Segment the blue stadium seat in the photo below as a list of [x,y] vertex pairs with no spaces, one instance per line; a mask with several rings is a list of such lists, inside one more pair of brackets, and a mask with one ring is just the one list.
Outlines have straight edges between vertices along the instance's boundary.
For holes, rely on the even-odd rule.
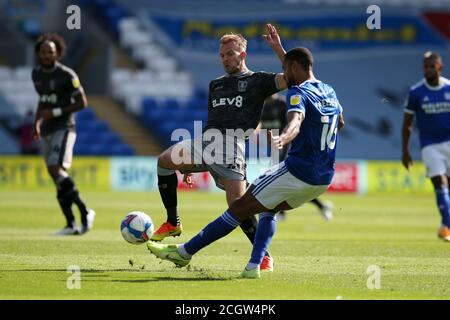
[[166,111],[162,108],[152,109],[148,109],[146,108],[142,117],[145,123],[152,125],[154,125],[160,123],[165,117]]
[[91,122],[90,125],[89,131],[93,133],[100,133],[109,131],[109,127],[107,123],[103,121],[98,121],[94,122]]
[[106,122],[97,119],[94,111],[88,108],[78,112],[76,116],[77,122],[76,129],[77,127],[77,140],[74,149],[74,153],[78,155],[99,155],[103,156],[120,155],[130,155],[135,154],[133,150],[128,144],[124,143],[119,135],[111,130]]
[[180,103],[175,99],[165,99],[163,107],[166,109],[179,109],[180,107]]
[[82,6],[89,6],[93,4],[94,4],[94,0],[77,0],[76,3],[77,5]]
[[76,113],[76,120],[79,121],[94,120],[96,117],[95,112],[90,108],[86,108]]
[[114,4],[113,0],[94,0],[94,3],[98,10],[102,10],[106,8],[114,5]]
[[90,155],[90,146],[87,144],[81,142],[77,140],[74,147],[74,154],[79,155]]
[[118,6],[115,5],[108,8],[106,10],[104,14],[106,18],[106,22],[109,28],[114,34],[117,38],[118,34],[118,25],[121,19],[127,16],[127,15],[125,11],[122,7]]
[[27,35],[31,37],[35,37],[41,34],[42,32],[42,27],[40,21],[36,19],[32,19],[30,18],[25,20],[24,20],[22,24],[22,29]]
[[203,98],[193,97],[187,103],[187,107],[190,109],[196,109],[207,110],[208,102],[207,98]]
[[103,132],[97,137],[97,141],[98,143],[107,144],[111,145],[122,144],[123,142],[119,135],[113,132]]
[[116,155],[129,156],[134,155],[134,151],[133,150],[129,145],[123,143],[111,147],[112,154]]
[[194,90],[193,94],[193,98],[195,99],[206,100],[208,98],[208,94],[207,91],[200,87],[196,87]]
[[150,110],[158,108],[158,104],[156,100],[156,99],[149,97],[144,97],[142,100],[142,112],[145,112],[146,109]]

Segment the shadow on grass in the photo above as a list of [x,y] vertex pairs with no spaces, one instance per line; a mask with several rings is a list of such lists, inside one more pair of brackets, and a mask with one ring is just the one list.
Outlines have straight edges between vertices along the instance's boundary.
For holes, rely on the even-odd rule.
[[220,276],[215,277],[211,276],[189,277],[176,277],[164,276],[162,277],[155,277],[143,279],[108,279],[110,280],[102,279],[93,279],[83,280],[89,282],[89,281],[94,282],[102,282],[125,283],[143,283],[163,281],[194,281],[192,282],[201,281],[227,281],[235,279],[231,277],[218,277]]
[[[81,269],[81,276],[84,278],[83,281],[92,282],[107,282],[130,283],[142,283],[160,281],[227,281],[236,279],[236,277],[222,276],[214,273],[210,273],[202,269],[198,270],[187,270],[193,277],[189,277],[167,276],[166,274],[172,272],[167,270],[152,270],[120,269],[106,269],[102,270],[92,269]],[[54,272],[59,273],[67,273],[67,269],[14,269],[4,270],[0,270],[0,273],[15,272],[33,273],[40,272],[50,273]],[[114,279],[122,275],[118,274],[106,274],[110,272],[123,272],[139,274],[151,274],[151,277],[143,279]],[[160,276],[156,274],[165,274]],[[111,279],[103,279],[107,277]],[[102,279],[96,279],[97,277]]]
[[[124,269],[100,269],[102,270],[96,269],[80,269],[81,273],[94,273],[115,272],[137,272],[135,273],[142,272],[148,272],[148,270]],[[0,269],[0,273],[7,272],[66,272],[69,270],[67,269]]]

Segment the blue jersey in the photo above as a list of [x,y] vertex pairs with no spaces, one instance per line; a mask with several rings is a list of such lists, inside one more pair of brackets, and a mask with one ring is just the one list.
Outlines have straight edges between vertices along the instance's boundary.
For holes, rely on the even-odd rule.
[[297,86],[294,86],[289,89],[287,95],[287,112],[304,112],[305,118],[301,125],[300,132],[293,140],[285,163],[288,170],[292,175],[305,182],[312,185],[323,185],[330,184],[334,174],[335,166],[335,158],[339,118],[342,108],[332,87],[317,80],[309,80]]
[[405,112],[416,116],[419,133],[420,144],[422,148],[428,145],[433,144],[450,141],[450,82],[448,79],[441,77],[439,86],[435,87],[428,85],[425,79],[413,86],[411,88],[405,104]]

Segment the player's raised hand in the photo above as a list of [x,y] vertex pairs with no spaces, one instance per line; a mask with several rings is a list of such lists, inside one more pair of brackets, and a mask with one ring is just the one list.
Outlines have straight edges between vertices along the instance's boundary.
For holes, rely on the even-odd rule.
[[264,34],[263,36],[269,46],[273,49],[279,47],[281,47],[281,41],[277,31],[275,27],[271,24],[266,24],[267,34]]
[[187,184],[190,189],[193,187],[194,181],[192,177],[192,174],[190,173],[185,173],[183,177],[183,182]]
[[407,152],[403,152],[402,157],[402,163],[405,168],[409,171],[409,169],[413,164],[413,162],[410,153],[406,151]]
[[281,135],[275,136],[273,134],[271,130],[268,131],[269,136],[269,140],[270,138],[272,144],[278,148],[276,149],[282,149],[284,145],[284,143]]

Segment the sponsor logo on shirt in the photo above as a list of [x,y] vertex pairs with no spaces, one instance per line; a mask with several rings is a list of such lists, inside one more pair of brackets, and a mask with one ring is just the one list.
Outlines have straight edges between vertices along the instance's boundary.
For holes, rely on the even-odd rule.
[[238,96],[230,98],[224,98],[214,99],[212,102],[212,107],[215,108],[221,106],[234,106],[238,108],[242,107],[242,103],[243,99],[242,96],[238,95]]
[[56,94],[46,95],[45,94],[40,96],[40,102],[45,103],[49,103],[56,104],[58,100]]
[[290,97],[290,105],[298,105],[300,102],[300,95],[294,95]]

